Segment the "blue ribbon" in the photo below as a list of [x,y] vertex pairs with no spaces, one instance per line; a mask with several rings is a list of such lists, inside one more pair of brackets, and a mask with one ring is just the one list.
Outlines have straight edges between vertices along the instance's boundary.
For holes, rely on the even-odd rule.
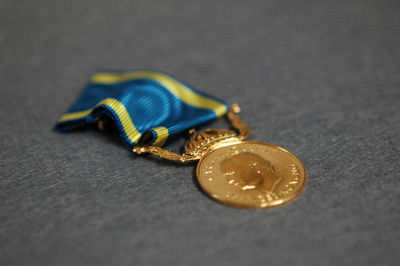
[[115,122],[124,141],[128,148],[132,149],[141,139],[145,133],[152,133],[149,143],[155,146],[163,146],[168,138],[195,126],[212,120],[225,115],[228,109],[227,103],[201,92],[166,74],[154,71],[132,71],[130,72],[99,72],[92,76],[90,82],[71,108],[62,116],[54,128],[60,132],[70,131],[92,123],[96,123],[100,115],[106,114]]

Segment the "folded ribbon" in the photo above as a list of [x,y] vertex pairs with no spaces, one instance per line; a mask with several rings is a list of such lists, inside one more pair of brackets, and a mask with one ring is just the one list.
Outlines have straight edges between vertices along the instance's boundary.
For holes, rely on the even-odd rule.
[[132,149],[141,139],[146,132],[150,137],[149,144],[162,147],[168,138],[197,125],[210,121],[225,114],[228,109],[227,104],[220,100],[192,88],[180,81],[164,73],[153,71],[132,71],[130,72],[99,72],[92,76],[90,82],[71,108],[62,116],[54,128],[60,132],[70,131],[91,123],[96,123],[100,115],[107,115],[115,122],[124,141],[128,148]]

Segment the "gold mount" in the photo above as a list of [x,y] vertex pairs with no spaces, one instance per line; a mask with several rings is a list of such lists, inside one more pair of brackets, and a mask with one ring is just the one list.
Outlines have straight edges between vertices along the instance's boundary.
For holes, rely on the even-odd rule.
[[137,145],[132,151],[138,154],[148,153],[164,159],[183,162],[189,162],[198,161],[207,151],[220,144],[227,142],[244,140],[250,133],[247,123],[240,119],[238,115],[240,108],[236,103],[230,106],[227,116],[233,127],[238,131],[223,129],[207,129],[198,133],[193,129],[188,132],[192,135],[185,145],[185,154],[180,154],[158,147],[141,144]]

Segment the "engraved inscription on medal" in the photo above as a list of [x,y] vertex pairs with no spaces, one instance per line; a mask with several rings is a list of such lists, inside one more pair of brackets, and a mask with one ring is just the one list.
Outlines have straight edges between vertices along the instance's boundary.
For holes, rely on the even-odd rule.
[[298,167],[294,164],[291,164],[287,166],[290,170],[290,174],[291,180],[285,184],[285,186],[278,194],[281,196],[283,196],[287,195],[296,189],[296,188],[299,183],[299,171]]

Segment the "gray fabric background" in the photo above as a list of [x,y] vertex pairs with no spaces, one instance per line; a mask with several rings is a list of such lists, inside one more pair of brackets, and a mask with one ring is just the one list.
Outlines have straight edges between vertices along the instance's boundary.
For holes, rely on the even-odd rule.
[[[355,1],[119,1],[22,1],[0,0],[0,265],[398,265],[400,237],[399,227],[400,215],[399,149],[400,141],[400,2],[396,0]],[[306,188],[300,197],[285,206],[266,210],[243,210],[226,207],[205,196],[195,182],[194,165],[184,166],[133,155],[114,137],[89,129],[69,134],[58,134],[52,130],[53,125],[75,99],[92,73],[102,68],[115,69],[151,68],[167,72],[206,92],[242,106],[242,115],[253,131],[250,139],[270,142],[285,147],[302,159],[309,173]],[[184,142],[183,136],[168,148],[178,151]],[[227,128],[228,124],[221,119],[208,126]]]

